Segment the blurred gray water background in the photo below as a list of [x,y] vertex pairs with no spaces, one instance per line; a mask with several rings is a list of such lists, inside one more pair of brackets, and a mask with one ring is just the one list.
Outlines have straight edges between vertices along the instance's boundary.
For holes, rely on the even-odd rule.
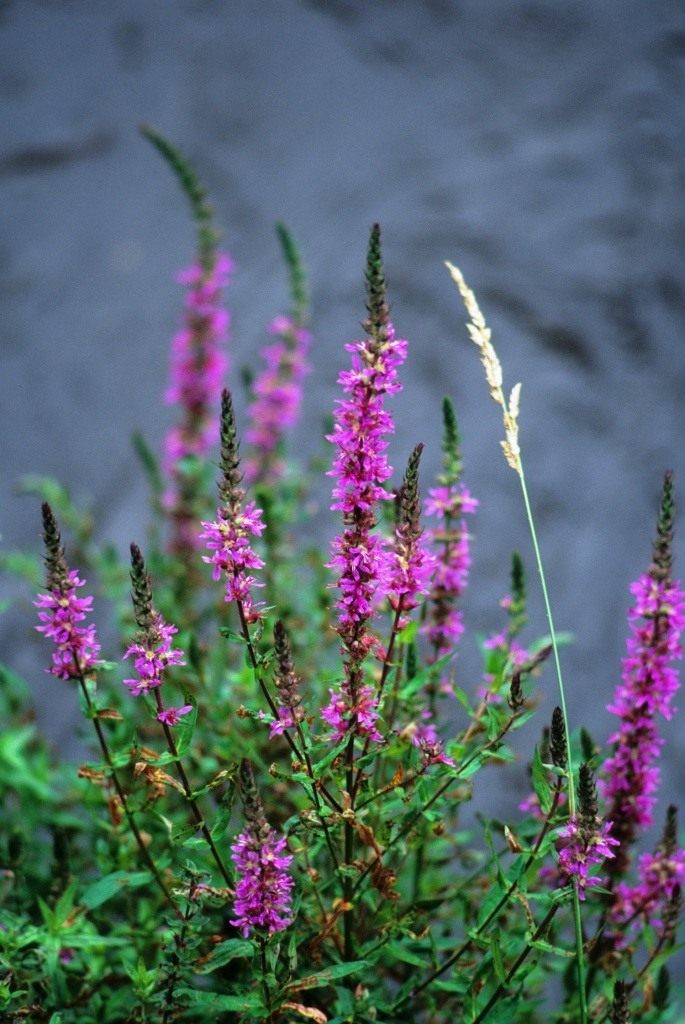
[[[393,319],[411,346],[403,393],[392,402],[398,428],[390,451],[398,473],[415,441],[425,441],[424,488],[440,466],[440,399],[449,392],[456,404],[463,436],[466,481],[481,502],[474,531],[472,583],[463,604],[469,629],[487,632],[500,626],[512,549],[522,550],[530,572],[531,636],[545,629],[517,481],[500,455],[501,420],[487,393],[476,351],[466,337],[464,312],[441,261],[459,263],[488,317],[509,385],[522,380],[522,443],[558,624],[577,638],[563,654],[573,724],[585,721],[602,740],[613,726],[605,708],[621,670],[629,583],[648,566],[663,470],[674,468],[681,508],[685,511],[685,265],[683,188],[685,184],[685,12],[681,0],[570,0],[564,3],[504,0],[307,0],[147,1],[19,0],[0,5],[2,260],[1,534],[5,549],[40,545],[37,501],[15,495],[22,473],[54,474],[94,509],[98,536],[125,548],[145,536],[147,492],[129,437],[138,428],[157,449],[173,414],[162,404],[171,342],[183,296],[172,275],[193,258],[194,238],[188,212],[170,173],[136,130],[141,121],[154,125],[186,151],[209,188],[226,244],[238,266],[227,296],[233,317],[232,365],[254,365],[269,319],[285,307],[286,287],[273,227],[282,218],[298,238],[310,271],[315,342],[305,418],[295,437],[300,453],[320,451],[323,418],[332,408],[344,342],[358,336],[363,307],[362,273],[369,225],[381,221]],[[49,650],[33,630],[35,612],[24,589],[18,609],[0,619],[2,658],[31,677],[40,723],[60,748],[73,752],[75,695],[43,673]],[[685,770],[682,711],[666,732],[663,801],[682,792]],[[490,783],[489,810],[513,816],[512,793],[527,791],[524,761]],[[460,657],[460,681],[468,690],[478,682],[479,664],[472,641]],[[551,669],[541,684],[545,720],[557,699]],[[329,482],[323,483],[320,529],[328,539],[339,524],[325,512]],[[681,516],[676,548],[683,571],[685,516]],[[542,717],[526,734],[527,750],[539,733]]]

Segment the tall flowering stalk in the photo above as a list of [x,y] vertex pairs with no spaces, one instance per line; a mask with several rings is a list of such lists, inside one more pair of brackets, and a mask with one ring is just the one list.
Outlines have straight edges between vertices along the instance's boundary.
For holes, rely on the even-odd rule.
[[[86,707],[90,712],[100,747],[120,806],[123,811],[146,866],[166,899],[170,901],[170,893],[155,864],[139,829],[113,762],[105,734],[86,681],[93,676],[99,665],[98,656],[100,649],[94,625],[80,625],[91,611],[92,597],[78,598],[75,591],[85,584],[74,571],[68,568],[57,522],[49,504],[45,501],[42,506],[43,532],[45,547],[46,581],[46,593],[38,595],[35,605],[40,609],[38,614],[41,624],[35,628],[55,643],[50,672],[59,678],[78,680]],[[117,812],[112,807],[112,818],[119,818]]]
[[39,594],[34,604],[39,610],[38,617],[41,624],[35,628],[54,643],[50,673],[58,678],[83,680],[97,669],[100,646],[93,624],[81,625],[92,610],[92,597],[77,597],[77,591],[86,584],[74,570],[69,570],[65,560],[58,527],[50,506],[46,501],[42,507],[45,549],[46,579],[46,593]]
[[133,695],[152,693],[156,703],[157,718],[160,723],[196,827],[202,835],[226,884],[230,886],[231,879],[200,809],[179,754],[171,727],[177,724],[181,716],[192,710],[191,704],[178,708],[165,708],[161,693],[164,671],[170,667],[183,664],[183,651],[171,647],[172,637],[177,631],[175,627],[165,622],[153,605],[152,583],[141,552],[137,545],[131,543],[131,595],[135,618],[138,628],[134,643],[126,650],[125,657],[134,656],[139,678],[124,680]]
[[241,931],[246,939],[252,931],[270,936],[287,928],[292,920],[292,890],[295,883],[287,871],[294,857],[285,852],[287,841],[284,836],[278,836],[267,821],[255,782],[251,764],[247,759],[243,759],[240,768],[240,788],[245,818],[245,827],[231,847],[233,861],[239,876],[234,895],[234,918],[230,923]]
[[463,617],[458,602],[466,587],[471,563],[469,533],[464,516],[474,514],[479,503],[461,482],[462,466],[457,420],[452,402],[446,396],[443,401],[443,471],[438,477],[438,487],[429,489],[425,505],[425,514],[438,520],[439,526],[430,528],[428,533],[438,553],[429,606],[430,618],[424,629],[432,647],[431,660],[435,661],[453,650],[464,630]]
[[393,545],[389,559],[387,589],[390,605],[399,616],[398,625],[400,629],[409,621],[403,616],[419,604],[422,598],[430,592],[437,561],[426,546],[420,521],[421,508],[418,487],[418,476],[419,464],[424,445],[418,443],[410,456],[403,482],[397,497],[398,512]]
[[284,434],[298,421],[301,405],[304,379],[311,371],[307,358],[312,336],[306,326],[308,304],[306,282],[301,260],[293,238],[284,225],[278,224],[277,231],[289,272],[292,301],[292,309],[289,315],[275,317],[268,330],[277,340],[262,350],[261,356],[265,365],[253,384],[254,399],[248,409],[249,421],[245,436],[252,449],[245,461],[245,477],[251,483],[273,483],[283,474],[284,466],[282,455]]
[[685,625],[685,596],[679,583],[671,578],[674,503],[672,473],[665,476],[651,567],[630,587],[635,600],[628,614],[631,633],[627,641],[627,655],[623,661],[622,677],[608,710],[619,718],[618,730],[609,738],[615,745],[613,753],[603,764],[602,792],[610,804],[610,815],[616,823],[616,834],[622,844],[612,875],[618,876],[624,873],[629,863],[630,849],[639,829],[651,824],[660,772],[656,762],[664,741],[658,734],[657,722],[659,715],[669,721],[674,712],[672,701],[680,683],[673,662],[681,657],[680,633]]
[[397,338],[389,318],[380,248],[380,228],[375,224],[371,231],[366,270],[368,316],[364,324],[368,338],[344,346],[352,353],[352,369],[340,372],[338,380],[347,397],[338,401],[334,417],[334,432],[327,438],[337,447],[330,476],[335,478],[332,509],[342,511],[343,531],[333,542],[330,567],[338,571],[337,630],[342,642],[345,661],[345,679],[339,692],[331,691],[331,701],[322,711],[323,718],[334,728],[334,737],[343,736],[353,723],[358,734],[380,739],[375,723],[378,716],[373,688],[362,685],[362,662],[378,641],[369,627],[374,616],[376,600],[388,593],[391,561],[381,536],[374,532],[377,503],[392,497],[382,486],[392,473],[387,457],[387,436],[395,430],[392,418],[384,407],[384,398],[401,390],[397,370],[406,358],[407,342]]
[[134,642],[125,651],[124,658],[132,657],[137,675],[123,681],[133,696],[154,694],[157,708],[157,720],[168,726],[177,725],[181,717],[192,710],[192,705],[188,704],[181,707],[165,707],[161,693],[164,672],[171,667],[185,665],[182,649],[172,647],[173,637],[178,632],[175,626],[166,622],[153,606],[150,575],[146,571],[142,554],[137,545],[131,544],[133,600],[134,612],[138,629]]
[[193,565],[192,554],[198,543],[196,524],[204,509],[203,494],[204,474],[201,469],[219,434],[218,405],[228,366],[228,358],[225,351],[230,321],[229,313],[222,304],[221,295],[233,268],[232,259],[218,249],[218,239],[205,191],[194,172],[180,152],[158,133],[146,127],[143,132],[174,171],[190,203],[198,234],[198,252],[196,262],[178,274],[178,281],[188,288],[183,322],[172,343],[170,383],[165,395],[166,402],[179,408],[179,420],[170,430],[165,438],[164,469],[169,483],[162,501],[172,523],[171,550],[189,567]]
[[230,393],[225,389],[222,394],[221,425],[221,477],[218,487],[222,505],[217,509],[216,520],[202,523],[203,529],[201,536],[211,554],[203,556],[203,560],[213,566],[213,578],[217,581],[224,577],[226,602],[237,602],[241,614],[247,623],[259,620],[262,614],[259,606],[253,601],[253,589],[264,586],[251,574],[252,570],[263,568],[264,562],[253,549],[251,538],[260,536],[265,527],[262,521],[262,512],[253,501],[244,504],[245,492],[241,485],[240,459],[234,413]]

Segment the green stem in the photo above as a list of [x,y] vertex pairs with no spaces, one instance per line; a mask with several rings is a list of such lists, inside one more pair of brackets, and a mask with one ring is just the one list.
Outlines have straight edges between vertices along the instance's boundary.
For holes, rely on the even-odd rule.
[[[560,705],[564,721],[568,768],[568,798],[569,814],[572,818],[576,813],[576,799],[569,725],[558,645],[547,587],[545,573],[531,506],[528,495],[522,463],[519,458],[519,478],[540,581],[548,626],[552,645],[553,655],[558,684]],[[582,921],[577,881],[574,879],[573,896],[573,914],[575,938],[580,1020],[578,1024],[587,1024],[588,1018]]]
[[[94,715],[92,719],[104,759],[110,772],[111,778],[129,825],[145,862],[166,899],[173,905],[169,891],[160,874],[145,844],[114,766],[103,729],[97,716],[97,711],[92,703],[78,659],[74,656],[78,678],[85,700],[88,711]],[[174,906],[175,913],[179,913]]]
[[543,936],[550,924],[558,908],[558,904],[554,904],[534,933],[529,944],[526,945],[509,970],[504,980],[499,985],[484,1007],[473,1020],[472,1024],[480,1024],[487,1016],[498,1001],[520,967],[533,949],[535,943]]
[[[512,895],[518,887],[520,878],[524,877],[538,855],[542,843],[557,809],[561,791],[559,782],[556,789],[551,807],[546,817],[535,844],[520,873],[519,878],[513,880],[500,900],[476,929],[474,935],[479,936],[499,914],[509,901]],[[392,1007],[395,1010],[427,987],[447,970],[454,965],[471,946],[474,939],[468,938],[437,968],[419,985]]]
[[[205,839],[215,862],[227,886],[232,889],[232,880],[225,866],[208,828],[200,811],[196,800],[193,796],[192,788],[179,755],[173,735],[170,728],[165,722],[161,722],[169,751],[174,759],[175,767],[193,815],[196,824]],[[162,712],[163,706],[159,688],[155,688],[155,694],[158,711]]]
[[[514,723],[520,716],[520,712],[514,712],[497,735],[481,748],[474,752],[457,770],[456,774],[450,774],[449,778],[444,782],[424,804],[421,809],[412,816],[386,845],[384,849],[385,854],[410,831],[423,815],[455,781],[471,763],[490,749],[496,748]],[[380,859],[377,854],[367,866],[354,884],[351,895],[354,896],[365,879]],[[379,794],[374,794],[374,798],[369,798],[361,807],[371,802]]]

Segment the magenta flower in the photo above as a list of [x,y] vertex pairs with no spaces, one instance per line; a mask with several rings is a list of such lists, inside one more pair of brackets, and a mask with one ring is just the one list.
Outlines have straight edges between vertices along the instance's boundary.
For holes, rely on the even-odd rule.
[[422,712],[423,721],[414,725],[407,730],[411,737],[412,744],[418,748],[421,754],[424,767],[440,763],[453,767],[456,766],[454,760],[445,754],[442,742],[438,737],[435,725],[427,720],[430,716],[430,712]]
[[336,743],[345,736],[353,720],[356,724],[357,735],[365,736],[376,742],[381,742],[383,738],[376,728],[376,723],[379,717],[374,692],[371,687],[365,686],[358,688],[355,700],[350,696],[349,689],[343,685],[340,691],[329,689],[330,703],[321,709],[321,717],[334,729],[331,738]]
[[579,898],[585,900],[587,887],[603,886],[606,880],[589,873],[591,869],[605,860],[614,858],[615,854],[612,848],[620,845],[618,840],[610,836],[612,822],[604,822],[594,828],[588,828],[580,817],[572,817],[564,828],[560,830],[559,835],[564,844],[559,853],[559,870],[567,882],[576,880]]
[[97,657],[101,649],[97,639],[94,625],[79,625],[91,611],[92,597],[78,597],[75,590],[85,585],[74,570],[68,571],[63,586],[45,594],[40,594],[34,603],[40,610],[37,618],[43,623],[35,628],[54,642],[55,646],[52,656],[52,666],[48,671],[57,677],[63,679],[79,678],[92,672],[99,664]]
[[420,519],[420,501],[418,489],[418,468],[423,445],[419,443],[412,453],[398,497],[398,510],[393,547],[389,558],[387,588],[391,607],[400,615],[398,625],[401,629],[410,621],[400,613],[408,612],[419,604],[421,597],[429,593],[437,559],[426,549]]
[[466,588],[471,564],[470,537],[463,515],[474,513],[479,503],[462,484],[456,483],[450,487],[444,486],[430,490],[424,506],[426,515],[436,517],[441,523],[427,531],[437,550],[437,563],[431,593],[431,620],[424,629],[433,648],[433,659],[436,660],[452,650],[464,631],[463,614],[456,604]]
[[249,481],[273,481],[282,475],[284,467],[279,452],[284,433],[297,422],[302,399],[302,382],[310,370],[306,358],[311,342],[310,332],[289,317],[279,316],[271,322],[270,331],[279,340],[261,351],[266,366],[254,383],[253,390],[255,397],[249,408],[250,424],[246,432],[246,438],[256,452],[246,460],[246,476]]
[[[606,880],[589,873],[591,869],[607,859],[612,860],[616,857],[612,847],[620,846],[619,840],[610,835],[613,825],[611,821],[601,821],[598,812],[596,787],[591,769],[586,762],[580,765],[578,793],[579,807],[578,813],[570,817],[566,826],[559,831],[561,846],[558,865],[561,878],[567,882],[574,882],[580,899],[585,900],[587,887],[603,886]],[[566,750],[559,745],[559,738],[551,739],[558,752],[553,756],[555,763],[566,761]],[[560,719],[561,713],[555,711],[555,715]]]
[[249,536],[260,536],[266,525],[262,521],[262,511],[251,502],[235,514],[228,507],[220,507],[217,511],[217,519],[213,522],[203,522],[204,531],[200,535],[206,542],[206,547],[213,554],[203,557],[203,561],[213,566],[213,578],[216,582],[225,576],[225,601],[241,601],[248,621],[252,621],[261,614],[252,607],[251,588],[265,586],[247,571],[262,568],[264,563],[251,547]]
[[677,885],[685,886],[685,850],[678,849],[669,854],[659,851],[653,854],[645,853],[638,859],[638,884],[633,886],[620,882],[616,888],[616,901],[612,910],[612,916],[619,922],[634,922],[638,928],[643,922],[656,929],[660,929],[663,923],[661,915],[664,908],[673,897]]
[[239,875],[234,898],[234,910],[236,917],[230,923],[248,937],[252,929],[264,931],[271,935],[288,927],[292,919],[291,904],[294,882],[287,870],[293,859],[292,855],[283,852],[287,846],[285,837],[278,837],[266,819],[260,797],[256,787],[251,765],[246,758],[240,764],[240,788],[247,826],[232,846],[232,858]]
[[192,711],[192,705],[188,704],[181,707],[169,707],[159,712],[156,716],[159,721],[168,726],[174,726],[178,724],[182,716]]
[[61,679],[81,679],[95,670],[99,666],[98,655],[101,650],[93,624],[81,625],[92,609],[92,597],[78,597],[76,591],[86,584],[78,576],[77,572],[67,567],[56,521],[48,503],[43,503],[42,510],[46,554],[45,559],[47,570],[46,593],[39,594],[34,604],[39,610],[38,615],[41,625],[34,627],[54,643],[50,673]]
[[200,535],[211,554],[203,556],[203,561],[213,566],[213,578],[217,581],[225,575],[225,600],[240,602],[247,623],[261,619],[261,610],[253,603],[252,588],[265,586],[250,574],[250,570],[262,568],[264,563],[251,547],[250,536],[260,536],[266,525],[262,521],[262,511],[252,501],[243,507],[245,493],[241,485],[240,462],[231,394],[225,388],[222,394],[221,427],[221,463],[222,476],[218,487],[223,504],[217,509],[216,521],[202,523],[204,530]]
[[334,431],[328,438],[337,448],[329,475],[335,478],[332,509],[343,512],[344,531],[334,539],[329,567],[337,571],[340,596],[337,601],[338,626],[346,661],[346,676],[339,694],[332,693],[330,703],[322,711],[323,719],[334,727],[334,737],[353,727],[373,739],[380,736],[374,724],[378,716],[372,689],[362,686],[362,664],[369,651],[379,643],[368,627],[379,601],[388,595],[392,580],[393,554],[387,550],[381,537],[372,532],[376,524],[375,505],[392,497],[382,486],[393,472],[387,460],[387,436],[395,430],[392,418],[384,407],[384,397],[402,390],[397,371],[406,358],[407,342],[397,338],[388,316],[380,251],[380,228],[375,224],[372,230],[366,272],[369,315],[364,325],[369,337],[345,346],[352,355],[352,368],[339,374],[338,381],[347,397],[338,401],[334,416]]
[[225,253],[215,254],[210,270],[205,270],[198,262],[178,275],[178,280],[188,287],[184,324],[174,338],[172,349],[171,381],[165,396],[167,403],[180,406],[182,420],[170,430],[166,437],[164,468],[171,482],[163,500],[171,516],[174,528],[172,547],[180,551],[192,550],[197,544],[194,503],[196,488],[186,459],[206,457],[219,434],[217,407],[229,362],[224,350],[229,324],[229,314],[220,304],[221,292],[233,267],[232,261]]
[[235,889],[234,906],[235,919],[230,921],[231,925],[239,929],[244,937],[248,937],[252,929],[264,930],[270,935],[283,930],[291,923],[291,903],[294,881],[286,871],[292,861],[292,855],[283,853],[286,847],[286,837],[277,838],[272,829],[264,836],[258,835],[249,829],[239,835],[231,848],[233,861],[240,877]]
[[164,671],[168,668],[185,664],[182,650],[171,646],[173,637],[177,632],[176,627],[165,622],[161,615],[157,612],[153,621],[136,643],[132,644],[125,652],[124,658],[134,657],[134,665],[138,678],[130,678],[122,680],[133,696],[146,695],[162,684]]
[[616,832],[621,842],[621,851],[615,867],[615,874],[622,874],[628,865],[629,847],[639,828],[651,824],[660,772],[656,762],[664,741],[657,732],[657,715],[670,720],[674,712],[672,701],[679,684],[673,662],[681,657],[680,634],[685,624],[685,597],[679,583],[670,579],[673,502],[671,474],[666,475],[652,567],[630,587],[635,601],[628,614],[631,633],[627,641],[627,655],[623,661],[622,677],[608,710],[619,718],[619,726],[609,739],[615,745],[613,754],[603,763],[604,779],[599,783],[605,798],[611,802],[610,816],[616,823]]

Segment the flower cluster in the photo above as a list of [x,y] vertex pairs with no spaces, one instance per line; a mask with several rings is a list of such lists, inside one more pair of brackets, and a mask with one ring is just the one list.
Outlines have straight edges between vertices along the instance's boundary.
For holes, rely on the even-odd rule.
[[[420,501],[418,491],[418,466],[423,445],[419,443],[412,453],[397,500],[398,512],[393,549],[390,557],[387,588],[391,605],[399,615],[412,609],[418,605],[421,597],[429,593],[432,579],[436,566],[436,559],[427,549],[423,540],[423,531],[420,524]],[[399,624],[402,628],[409,621],[400,617]]]
[[356,733],[376,742],[382,742],[382,737],[376,726],[379,716],[376,699],[372,688],[368,686],[358,687],[354,698],[348,686],[343,685],[340,691],[329,689],[330,703],[321,709],[321,716],[333,730],[331,738],[336,743],[345,736],[350,727],[351,722],[355,721]]
[[445,754],[442,742],[438,737],[435,725],[429,720],[430,712],[426,711],[422,713],[423,722],[413,723],[405,729],[402,733],[410,736],[412,744],[418,748],[421,754],[424,766],[441,763],[455,768],[455,761]]
[[564,828],[560,829],[559,836],[564,843],[559,852],[559,867],[562,874],[569,881],[575,879],[577,883],[579,898],[584,901],[587,886],[602,886],[605,880],[589,873],[592,867],[603,863],[604,860],[613,858],[615,854],[612,848],[619,845],[619,841],[609,835],[612,828],[612,822],[604,822],[597,827],[589,829],[579,817],[572,817]]
[[245,476],[251,482],[272,482],[283,474],[283,465],[277,454],[284,432],[297,422],[302,398],[302,382],[311,369],[306,360],[311,341],[311,333],[288,316],[279,316],[271,322],[270,331],[278,340],[261,351],[266,366],[253,385],[254,399],[248,410],[250,421],[245,437],[255,450],[255,454],[245,462]]
[[131,644],[125,652],[124,658],[134,657],[134,667],[137,674],[137,678],[129,678],[122,680],[133,696],[146,695],[163,683],[163,674],[168,668],[185,664],[182,650],[172,647],[172,640],[177,631],[176,627],[165,622],[158,612],[152,623],[138,642]]
[[250,536],[260,536],[266,525],[262,521],[262,511],[256,507],[254,502],[250,502],[234,516],[229,508],[221,507],[217,510],[217,519],[212,522],[203,522],[204,531],[200,535],[206,542],[206,547],[213,554],[203,557],[204,562],[213,565],[213,577],[216,582],[225,574],[225,601],[242,601],[249,619],[252,611],[251,590],[252,586],[263,586],[247,570],[263,568],[264,562],[251,547]]
[[678,582],[671,579],[673,506],[672,475],[668,472],[665,478],[652,565],[631,587],[634,603],[629,612],[630,635],[627,641],[627,655],[624,659],[622,677],[608,710],[619,718],[619,727],[609,740],[615,745],[613,754],[604,762],[601,786],[605,798],[611,802],[610,816],[617,822],[617,833],[622,845],[616,874],[622,873],[628,865],[628,849],[639,828],[650,824],[660,772],[656,762],[663,744],[657,730],[657,715],[670,719],[673,714],[672,700],[680,682],[672,663],[681,657],[680,633],[685,626],[685,596]]
[[430,489],[424,505],[425,515],[438,520],[438,525],[429,529],[427,533],[437,552],[437,563],[430,596],[430,619],[423,628],[432,646],[432,659],[436,660],[452,651],[464,631],[463,616],[457,604],[466,587],[471,563],[469,543],[470,537],[464,516],[474,514],[479,503],[460,481],[462,470],[459,436],[455,412],[450,400],[446,397],[443,402],[443,471],[438,478],[439,486]]
[[271,935],[284,929],[291,923],[291,904],[294,881],[287,871],[293,856],[284,852],[287,842],[285,836],[278,837],[266,820],[249,761],[245,759],[241,762],[239,778],[246,822],[246,827],[231,847],[233,862],[240,876],[235,888],[234,903],[235,918],[230,923],[248,937],[252,929],[259,929]]
[[673,897],[676,887],[685,885],[685,850],[678,849],[669,854],[659,850],[654,853],[645,853],[638,859],[638,884],[633,886],[620,882],[616,890],[617,899],[612,911],[612,916],[618,921],[632,921],[639,923],[641,919],[656,929],[661,927],[663,909]]
[[234,864],[241,876],[235,890],[234,911],[237,916],[230,923],[241,931],[247,938],[252,928],[264,929],[270,935],[286,928],[290,923],[290,909],[293,881],[286,871],[292,861],[292,855],[283,853],[286,846],[286,837],[277,837],[272,831],[262,838],[247,830],[238,836],[231,848]]
[[230,320],[228,311],[220,306],[221,293],[233,268],[233,263],[226,253],[217,253],[212,269],[207,273],[198,262],[179,273],[176,279],[189,288],[185,303],[186,312],[184,325],[173,339],[172,350],[171,381],[165,395],[166,403],[181,406],[185,415],[183,423],[169,431],[166,442],[166,469],[171,472],[180,460],[189,455],[207,455],[218,435],[218,421],[215,411],[228,367],[228,360],[224,349]]
[[186,555],[197,547],[196,510],[197,494],[192,459],[206,457],[218,434],[217,406],[229,362],[224,350],[229,324],[229,314],[220,304],[220,295],[234,264],[225,253],[213,253],[208,270],[200,261],[178,275],[178,280],[188,287],[184,325],[173,339],[171,380],[165,396],[167,403],[180,406],[182,420],[170,429],[166,437],[164,467],[170,482],[162,502],[170,514],[173,529],[172,549]]
[[38,616],[42,624],[35,628],[54,642],[55,646],[52,656],[51,674],[63,679],[79,678],[92,672],[98,665],[97,657],[100,651],[94,625],[79,625],[91,611],[92,597],[77,597],[76,590],[85,584],[78,576],[76,571],[72,570],[67,573],[63,584],[47,593],[40,594],[34,603],[40,610]]
[[329,475],[335,478],[331,509],[342,511],[344,531],[334,539],[329,567],[337,571],[340,596],[337,602],[338,626],[346,661],[346,677],[339,695],[332,692],[330,704],[321,711],[324,720],[333,725],[336,735],[353,724],[370,738],[377,737],[375,702],[370,690],[361,684],[361,664],[378,641],[367,627],[379,600],[387,595],[391,578],[392,554],[386,548],[382,537],[374,533],[376,503],[392,496],[382,487],[393,471],[387,459],[387,437],[394,429],[393,419],[384,407],[384,398],[401,390],[397,370],[406,358],[408,342],[397,338],[389,318],[380,250],[380,228],[374,224],[370,239],[366,272],[368,317],[364,325],[369,337],[344,346],[352,355],[352,369],[339,373],[338,382],[348,397],[338,400],[334,418],[334,431],[328,438],[337,449]]
[[225,389],[222,393],[221,431],[221,462],[222,476],[218,487],[223,503],[217,510],[216,521],[202,523],[204,530],[200,535],[211,554],[203,556],[204,561],[213,566],[213,578],[217,581],[225,575],[225,601],[240,603],[247,622],[257,621],[262,613],[252,600],[252,588],[264,586],[250,574],[249,570],[263,568],[264,562],[252,548],[250,537],[260,536],[265,527],[262,518],[262,511],[252,501],[243,506],[245,493],[241,486],[240,462],[232,402],[229,392]]
[[660,775],[656,762],[663,743],[657,732],[656,715],[660,714],[668,720],[673,715],[672,698],[678,686],[678,677],[670,662],[682,655],[678,637],[685,624],[685,598],[678,584],[667,580],[656,580],[645,573],[630,587],[636,601],[628,614],[632,632],[627,642],[628,654],[623,663],[622,683],[617,687],[614,699],[608,710],[620,719],[619,727],[609,740],[616,745],[614,753],[603,764],[606,780],[601,784],[605,797],[612,801],[612,816],[624,823],[623,828],[651,825],[653,808]]
[[568,823],[558,832],[562,844],[559,853],[559,871],[566,880],[575,882],[579,898],[584,901],[587,886],[593,887],[605,884],[604,879],[589,873],[591,868],[615,857],[614,848],[620,845],[619,840],[610,835],[614,824],[610,821],[600,821],[598,814],[596,790],[592,772],[587,763],[583,763],[580,768],[579,777],[579,813],[570,817]]
[[94,624],[80,625],[91,611],[93,597],[77,597],[77,590],[85,585],[76,572],[67,568],[56,520],[47,502],[42,506],[47,576],[46,582],[47,592],[39,594],[34,604],[39,610],[38,617],[41,623],[36,629],[54,642],[50,673],[61,679],[81,679],[97,668],[100,649]]
[[160,692],[164,673],[168,668],[185,665],[183,650],[172,647],[174,635],[178,632],[175,626],[166,622],[160,613],[155,610],[152,601],[152,590],[150,577],[145,568],[143,557],[137,545],[131,544],[131,573],[133,606],[138,630],[134,641],[123,654],[125,658],[134,657],[134,665],[137,676],[122,680],[133,696],[146,696],[154,692],[157,709],[157,719],[167,726],[177,725],[180,717],[192,711],[192,705],[188,704],[181,707],[165,708]]
[[401,390],[397,370],[406,358],[407,341],[396,338],[393,326],[389,324],[381,341],[371,338],[344,346],[353,353],[352,370],[340,372],[338,381],[349,397],[338,401],[333,433],[327,437],[338,449],[329,475],[336,478],[331,508],[342,512],[346,529],[333,541],[333,556],[329,566],[339,571],[338,586],[342,593],[336,605],[339,613],[339,627],[343,639],[350,636],[373,615],[376,591],[387,592],[389,560],[382,538],[370,532],[375,524],[374,507],[377,502],[391,497],[382,485],[393,473],[386,455],[387,445],[386,436],[394,431],[393,417],[383,407],[383,397]]

